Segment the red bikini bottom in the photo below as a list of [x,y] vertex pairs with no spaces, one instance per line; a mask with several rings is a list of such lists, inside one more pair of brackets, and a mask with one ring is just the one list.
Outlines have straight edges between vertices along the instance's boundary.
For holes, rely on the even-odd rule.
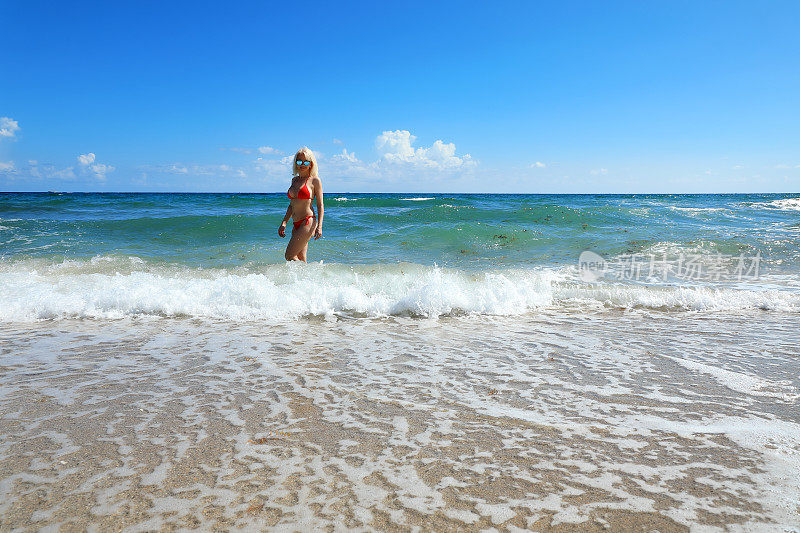
[[295,230],[302,225],[306,225],[306,221],[309,219],[312,219],[316,217],[313,215],[311,215],[306,217],[305,218],[295,222],[293,222],[293,230]]

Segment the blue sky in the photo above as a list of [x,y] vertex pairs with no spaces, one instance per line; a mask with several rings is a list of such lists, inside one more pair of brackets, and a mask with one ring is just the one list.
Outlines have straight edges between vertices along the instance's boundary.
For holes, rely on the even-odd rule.
[[288,158],[303,144],[320,153],[320,171],[326,191],[598,193],[612,192],[799,192],[800,184],[800,2],[404,2],[205,3],[199,2],[60,3],[4,0],[0,4],[4,40],[0,60],[0,190],[284,192],[289,180]]

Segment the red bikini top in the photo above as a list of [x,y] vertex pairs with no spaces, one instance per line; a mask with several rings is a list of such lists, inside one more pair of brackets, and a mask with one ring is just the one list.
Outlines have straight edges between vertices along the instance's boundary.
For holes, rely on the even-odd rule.
[[290,195],[289,191],[287,191],[287,197],[291,199],[311,199],[311,195],[310,191],[307,186],[307,180],[299,191],[297,197],[295,198]]

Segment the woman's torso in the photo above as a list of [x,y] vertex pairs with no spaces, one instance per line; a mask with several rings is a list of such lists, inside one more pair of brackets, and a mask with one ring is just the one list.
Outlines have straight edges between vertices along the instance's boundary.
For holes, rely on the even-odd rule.
[[[293,209],[292,218],[297,220],[314,214],[312,207],[312,200],[314,196],[313,187],[310,183],[311,179],[310,177],[303,182],[300,177],[294,179],[286,195],[290,198]],[[300,183],[303,183],[298,189],[297,185]]]

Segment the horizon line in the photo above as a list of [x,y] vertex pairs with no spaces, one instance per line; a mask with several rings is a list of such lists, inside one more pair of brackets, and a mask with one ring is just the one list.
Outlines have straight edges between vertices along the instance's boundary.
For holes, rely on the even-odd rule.
[[[346,192],[328,192],[324,195],[362,194],[447,195],[512,195],[516,196],[553,195],[734,195],[757,194],[800,194],[800,191],[768,192],[764,191],[756,192],[611,192],[551,193],[485,192],[420,192],[416,191],[408,192],[369,191],[363,192],[348,191]],[[56,191],[51,190],[47,191],[0,191],[0,194],[236,194],[259,195],[286,194],[282,191],[268,192],[206,191]]]

